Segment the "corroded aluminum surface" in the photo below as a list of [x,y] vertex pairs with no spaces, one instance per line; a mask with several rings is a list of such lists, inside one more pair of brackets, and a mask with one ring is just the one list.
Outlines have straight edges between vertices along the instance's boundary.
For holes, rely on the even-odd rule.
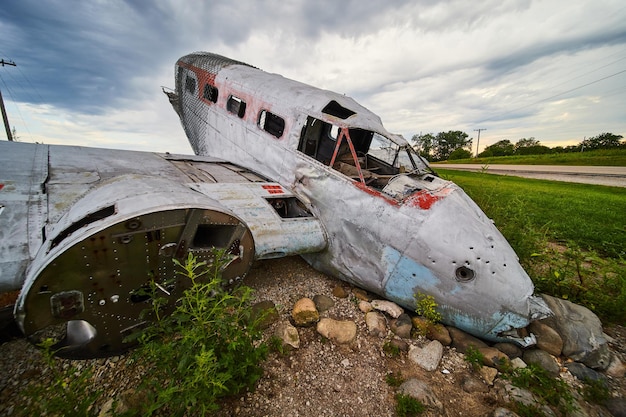
[[[445,321],[480,337],[501,341],[504,334],[527,325],[529,321],[549,314],[549,309],[533,296],[533,283],[519,264],[516,254],[493,224],[460,188],[433,175],[423,161],[416,161],[412,171],[392,176],[382,189],[367,185],[362,174],[349,176],[303,153],[299,148],[307,123],[312,119],[343,129],[358,129],[382,135],[393,145],[406,146],[407,142],[402,137],[388,133],[378,117],[346,96],[319,89],[247,66],[231,64],[209,74],[200,66],[178,63],[176,90],[181,100],[181,122],[196,153],[233,161],[255,170],[283,185],[309,204],[326,229],[329,244],[324,251],[303,255],[314,267],[398,302],[409,309],[415,309],[415,294],[419,292],[434,296]],[[277,138],[260,129],[257,118],[265,108],[285,119],[284,133]],[[220,92],[217,101],[209,103],[199,95],[203,82],[212,83]],[[233,95],[246,102],[245,115],[228,112],[226,102]],[[339,118],[322,110],[331,100],[350,110]],[[200,87],[192,92],[184,83],[191,79]],[[533,341],[518,339],[521,344]],[[196,63],[202,60],[197,53]]]
[[[16,241],[2,246],[3,261],[0,279],[5,290],[21,289],[16,308],[16,319],[24,332],[33,342],[45,337],[54,337],[62,355],[73,357],[105,356],[122,351],[133,343],[132,338],[150,321],[150,314],[142,319],[142,312],[150,310],[152,296],[146,296],[146,289],[154,282],[160,294],[169,301],[162,312],[169,311],[189,283],[176,274],[173,259],[183,259],[191,252],[201,261],[212,262],[214,248],[224,249],[230,259],[222,274],[228,282],[244,278],[256,256],[255,243],[259,243],[259,254],[305,252],[325,247],[325,236],[320,223],[303,208],[294,211],[303,218],[282,218],[271,204],[278,197],[295,199],[290,193],[277,191],[281,187],[246,169],[213,158],[191,157],[76,147],[48,146],[0,142],[0,153],[8,162],[0,167],[2,212],[0,216],[0,231]],[[245,202],[232,205],[251,221],[252,228],[231,209],[216,199],[235,200],[239,192],[245,195]],[[309,232],[291,247],[295,223],[308,228]],[[290,233],[281,233],[282,222]]]

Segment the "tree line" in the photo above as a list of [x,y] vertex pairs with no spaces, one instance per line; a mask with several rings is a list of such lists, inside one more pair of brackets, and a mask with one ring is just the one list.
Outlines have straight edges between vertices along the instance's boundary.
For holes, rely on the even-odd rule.
[[[533,137],[520,139],[514,144],[508,139],[504,139],[486,147],[477,157],[484,157],[518,155],[534,155],[554,153],[580,152],[584,151],[604,149],[626,148],[626,141],[622,140],[624,136],[606,132],[593,137],[587,138],[576,145],[550,147],[543,145]],[[414,135],[411,140],[417,152],[428,161],[433,162],[471,158],[472,138],[468,138],[468,134],[461,131],[440,132],[436,136],[432,133]]]

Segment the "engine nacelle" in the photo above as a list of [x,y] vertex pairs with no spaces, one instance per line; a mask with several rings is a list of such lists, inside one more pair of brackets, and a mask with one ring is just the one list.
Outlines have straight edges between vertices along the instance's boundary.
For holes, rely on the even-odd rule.
[[133,339],[152,319],[151,288],[168,302],[162,307],[164,315],[172,311],[176,301],[191,282],[177,271],[173,258],[184,260],[190,252],[201,261],[212,262],[215,248],[228,252],[228,261],[221,274],[227,283],[245,277],[254,259],[254,240],[246,224],[216,201],[181,184],[164,178],[126,175],[101,184],[78,200],[47,232],[48,236],[27,271],[25,282],[16,305],[16,318],[25,335],[34,342],[51,337],[57,343],[52,347],[62,356],[77,358],[108,356],[125,350],[133,344]]

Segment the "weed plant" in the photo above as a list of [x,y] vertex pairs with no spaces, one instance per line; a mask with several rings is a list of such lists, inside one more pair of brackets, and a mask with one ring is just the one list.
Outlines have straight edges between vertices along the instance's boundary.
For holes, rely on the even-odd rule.
[[[573,395],[566,382],[558,378],[551,377],[544,369],[532,364],[527,367],[516,369],[505,375],[505,377],[510,379],[513,385],[530,391],[535,397],[539,401],[540,405],[547,405],[552,407],[559,411],[562,415],[570,415],[576,408]],[[531,411],[536,413],[539,409],[531,406]],[[543,415],[541,413],[533,415]]]
[[440,322],[442,318],[441,314],[437,310],[438,306],[433,296],[424,294],[419,292],[413,295],[416,301],[416,313],[426,319],[426,321],[423,325],[419,325],[418,332],[422,335],[427,335],[432,330],[434,325]]
[[480,370],[484,363],[485,358],[483,354],[477,349],[473,346],[469,346],[466,351],[464,356],[464,360],[469,364],[472,370],[476,372]]
[[209,415],[219,408],[218,401],[221,397],[228,396],[253,387],[262,374],[260,363],[267,355],[268,347],[264,344],[257,344],[261,337],[258,320],[251,322],[252,313],[249,304],[253,292],[250,288],[242,286],[230,292],[224,288],[220,270],[229,261],[227,252],[215,250],[212,264],[199,262],[190,254],[184,263],[179,263],[181,278],[190,280],[191,284],[178,302],[173,314],[161,318],[158,313],[161,303],[154,302],[155,313],[160,319],[139,338],[140,346],[136,352],[137,357],[148,362],[143,388],[150,399],[145,410],[141,410],[143,415],[153,415],[158,409],[160,414],[180,416],[187,415]]
[[398,417],[413,417],[424,412],[426,408],[420,401],[408,395],[400,394],[396,394],[395,398],[396,400],[396,413]]
[[33,416],[37,415],[56,416],[93,416],[97,415],[93,405],[102,392],[93,386],[92,380],[93,372],[91,366],[79,369],[76,362],[69,362],[55,357],[55,351],[51,348],[55,342],[53,339],[46,339],[39,345],[43,361],[52,376],[52,382],[38,382],[28,387],[25,394],[30,402],[15,410],[17,416]]

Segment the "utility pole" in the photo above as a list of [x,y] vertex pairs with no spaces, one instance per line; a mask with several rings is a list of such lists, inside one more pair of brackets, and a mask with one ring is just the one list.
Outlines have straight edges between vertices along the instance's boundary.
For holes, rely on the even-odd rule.
[[[0,108],[2,115],[7,136],[8,141],[13,141],[13,139],[11,131],[9,124],[8,117],[5,108],[4,103],[1,92],[0,90]],[[0,65],[4,66],[6,65],[15,66],[17,65],[13,62],[8,62],[3,59],[1,60],[0,61]]]
[[473,130],[478,132],[477,143],[476,157],[478,157],[479,149],[480,136],[480,132],[488,129],[482,128],[478,128],[480,129],[475,129]]

